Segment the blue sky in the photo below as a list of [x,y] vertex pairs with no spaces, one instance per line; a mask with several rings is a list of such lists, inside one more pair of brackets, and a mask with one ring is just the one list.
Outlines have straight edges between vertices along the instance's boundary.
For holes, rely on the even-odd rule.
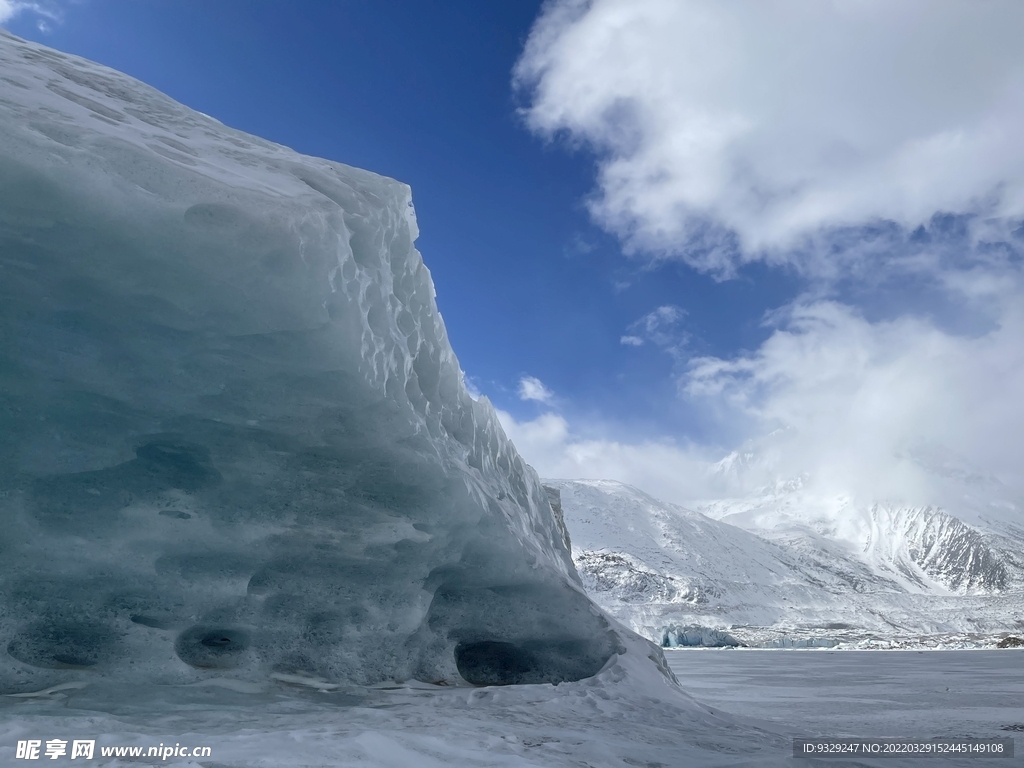
[[790,469],[872,465],[865,456],[890,456],[909,440],[955,443],[975,462],[1011,468],[1024,453],[1012,431],[1024,428],[1017,392],[1023,386],[1020,259],[1024,213],[1024,58],[1011,31],[1024,21],[1017,0],[994,0],[979,14],[968,1],[935,7],[909,0],[898,8],[873,2],[717,4],[708,0],[575,0],[418,3],[393,0],[276,3],[257,0],[55,0],[37,3],[0,0],[0,19],[11,32],[117,68],[232,126],[317,155],[393,176],[412,185],[421,228],[419,247],[432,274],[453,345],[473,385],[494,402],[522,453],[545,474],[618,477],[681,500],[706,461],[782,425],[802,435]]
[[764,311],[787,300],[795,287],[783,276],[766,271],[723,284],[678,263],[654,269],[623,257],[617,241],[592,224],[581,202],[592,186],[595,161],[585,152],[569,153],[529,133],[516,109],[521,103],[511,89],[512,70],[539,9],[538,2],[478,2],[414,3],[385,0],[298,4],[242,1],[208,3],[95,0],[62,7],[62,20],[40,32],[36,14],[22,13],[7,25],[12,32],[117,68],[228,124],[298,149],[398,178],[412,185],[422,232],[419,247],[436,283],[439,304],[461,363],[479,389],[500,407],[524,418],[534,414],[537,405],[517,398],[519,379],[526,374],[541,379],[570,413],[600,412],[627,431],[698,427],[675,396],[672,358],[659,349],[621,345],[630,325],[659,306],[675,305],[687,311],[677,330],[688,334],[694,351],[722,355],[741,347],[755,348],[769,333],[759,323]]

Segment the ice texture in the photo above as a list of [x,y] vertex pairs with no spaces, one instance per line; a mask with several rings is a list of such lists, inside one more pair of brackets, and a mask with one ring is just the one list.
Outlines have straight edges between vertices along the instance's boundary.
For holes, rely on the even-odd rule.
[[211,675],[266,679],[268,675],[362,684],[391,680],[461,683],[554,683],[593,676],[621,646],[621,636],[584,594],[544,489],[501,430],[490,403],[469,397],[437,307],[432,280],[415,246],[417,227],[408,186],[371,173],[303,155],[225,126],[116,71],[0,33],[0,655],[0,692],[28,691],[96,674],[123,682],[188,683]]
[[677,625],[671,625],[663,630],[661,645],[665,647],[675,648],[680,647],[709,647],[713,648],[728,647],[736,647],[742,645],[739,641],[727,632],[698,625],[681,626]]

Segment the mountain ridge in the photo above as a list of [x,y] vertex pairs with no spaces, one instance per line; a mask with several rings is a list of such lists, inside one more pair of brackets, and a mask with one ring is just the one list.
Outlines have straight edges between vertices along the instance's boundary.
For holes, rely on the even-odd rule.
[[[773,530],[750,523],[750,498],[742,505],[720,499],[714,515],[659,500],[632,486],[608,480],[545,480],[544,485],[559,492],[562,513],[573,541],[573,559],[586,588],[607,611],[655,641],[664,641],[671,628],[693,626],[730,632],[747,645],[795,638],[800,641],[834,635],[861,639],[1007,632],[1020,617],[1022,558],[1013,558],[1016,542],[977,529],[929,505],[901,507],[880,502],[870,507],[866,518],[868,549],[858,548],[853,541],[829,534],[828,525],[781,525]],[[846,512],[859,515],[858,507],[847,503]]]

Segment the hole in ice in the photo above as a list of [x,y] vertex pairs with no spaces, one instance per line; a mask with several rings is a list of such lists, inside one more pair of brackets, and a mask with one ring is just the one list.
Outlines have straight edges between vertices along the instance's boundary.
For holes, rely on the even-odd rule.
[[183,632],[175,641],[175,651],[181,660],[193,667],[222,669],[238,666],[250,644],[247,633],[237,628],[222,628],[196,625]]
[[454,651],[458,672],[469,682],[478,685],[486,685],[490,684],[505,685],[526,682],[537,664],[528,652],[513,643],[493,641],[459,644]]
[[527,641],[520,644],[498,641],[484,641],[459,644],[455,650],[456,667],[466,681],[476,685],[504,685],[548,683],[555,684],[583,679],[594,675],[601,669],[606,660],[581,641],[569,640],[565,641]]
[[43,621],[28,626],[9,643],[7,650],[12,657],[31,666],[46,668],[93,667],[106,658],[115,642],[114,632],[102,624],[85,622],[51,622]]
[[183,512],[175,510],[162,510],[157,514],[164,516],[185,520],[189,519],[193,516],[189,513]]
[[448,583],[438,588],[428,612],[427,626],[435,632],[446,632],[455,642],[455,666],[466,681],[480,685],[497,685],[568,682],[594,676],[621,646],[606,620],[592,610],[586,596],[568,587],[560,589],[543,584],[525,584],[494,586],[484,588],[463,586],[466,575],[450,572]]
[[200,640],[201,644],[208,647],[222,649],[220,648],[225,648],[232,643],[232,638],[223,632],[216,632],[207,635]]

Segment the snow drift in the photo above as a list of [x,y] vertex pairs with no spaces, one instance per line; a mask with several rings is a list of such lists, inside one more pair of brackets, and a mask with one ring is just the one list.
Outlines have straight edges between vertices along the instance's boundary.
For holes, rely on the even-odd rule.
[[488,402],[469,398],[434,300],[431,278],[414,245],[418,232],[407,185],[370,173],[306,156],[228,128],[117,72],[0,33],[0,551],[0,691],[17,693],[95,673],[121,681],[191,682],[212,674],[264,679],[271,674],[366,684],[387,680],[490,683],[559,682],[593,676],[621,646],[619,636],[582,591],[561,531],[538,479],[505,437]]

